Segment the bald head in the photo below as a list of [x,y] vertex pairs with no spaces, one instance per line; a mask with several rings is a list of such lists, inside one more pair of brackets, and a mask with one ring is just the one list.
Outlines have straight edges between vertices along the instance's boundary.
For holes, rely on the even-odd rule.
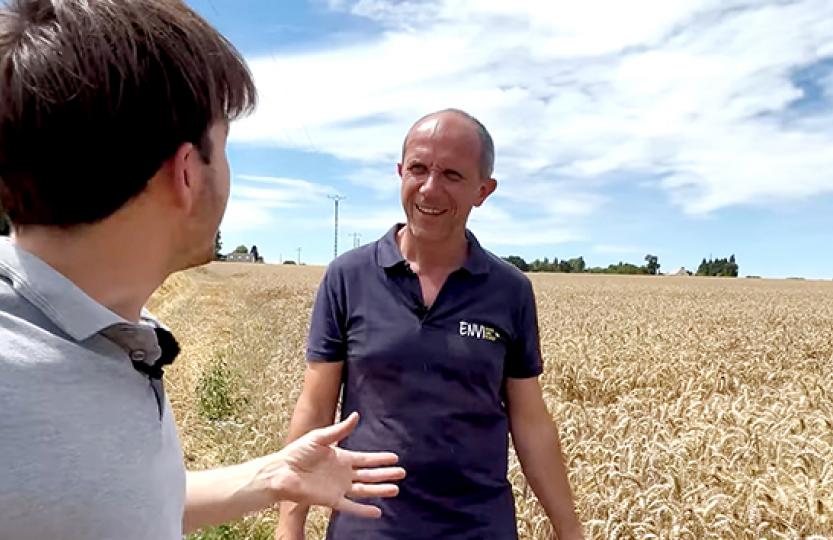
[[415,130],[427,122],[437,120],[442,116],[451,114],[460,116],[469,122],[475,131],[480,143],[480,149],[479,168],[482,179],[487,179],[491,178],[493,172],[495,155],[493,139],[488,131],[482,123],[474,117],[464,111],[452,108],[449,108],[427,114],[415,122],[408,132],[403,142],[402,159],[404,160],[406,146],[411,135]]

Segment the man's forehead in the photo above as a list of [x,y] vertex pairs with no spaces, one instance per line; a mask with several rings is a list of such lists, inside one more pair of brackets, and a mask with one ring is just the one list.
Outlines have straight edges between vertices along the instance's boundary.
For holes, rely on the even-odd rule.
[[465,150],[479,151],[480,141],[474,127],[463,118],[451,113],[447,113],[426,118],[413,127],[408,134],[405,144],[406,153],[421,147],[433,144],[438,138],[443,137],[443,146],[454,146],[456,151]]
[[431,117],[422,121],[413,128],[411,132],[411,136],[418,135],[429,135],[434,133],[438,130],[440,122],[440,117]]

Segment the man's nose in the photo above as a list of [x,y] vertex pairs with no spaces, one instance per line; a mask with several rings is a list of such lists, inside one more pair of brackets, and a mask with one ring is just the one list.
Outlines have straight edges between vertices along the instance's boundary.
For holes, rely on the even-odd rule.
[[438,187],[440,179],[440,174],[438,170],[430,169],[424,181],[420,187],[420,193],[429,193],[436,190]]

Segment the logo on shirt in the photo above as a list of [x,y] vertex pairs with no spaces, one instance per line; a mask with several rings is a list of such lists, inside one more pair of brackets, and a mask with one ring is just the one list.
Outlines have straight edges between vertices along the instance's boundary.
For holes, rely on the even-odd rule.
[[497,341],[501,336],[497,330],[488,326],[476,323],[471,323],[464,321],[460,321],[459,326],[459,334],[464,337],[468,337],[492,341]]

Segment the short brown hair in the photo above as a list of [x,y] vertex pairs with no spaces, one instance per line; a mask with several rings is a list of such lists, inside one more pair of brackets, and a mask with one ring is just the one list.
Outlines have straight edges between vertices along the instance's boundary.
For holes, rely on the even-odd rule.
[[207,133],[213,122],[233,119],[250,112],[256,104],[256,92],[249,69],[234,46],[186,5],[177,0],[10,0],[0,12],[0,202],[16,225],[33,224],[67,226],[95,222],[106,218],[143,190],[156,171],[185,141],[195,144],[204,160],[210,160]]

